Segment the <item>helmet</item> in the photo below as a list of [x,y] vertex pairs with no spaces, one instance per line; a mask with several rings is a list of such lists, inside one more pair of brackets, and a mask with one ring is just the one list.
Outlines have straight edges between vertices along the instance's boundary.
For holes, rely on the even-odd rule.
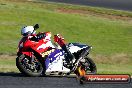
[[36,32],[34,29],[34,26],[26,26],[21,29],[21,33],[23,36],[27,36],[33,34],[37,33]]

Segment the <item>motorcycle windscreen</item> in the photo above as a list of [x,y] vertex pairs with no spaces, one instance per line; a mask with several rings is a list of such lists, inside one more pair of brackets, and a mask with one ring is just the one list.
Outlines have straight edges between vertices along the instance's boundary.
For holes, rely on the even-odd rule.
[[56,49],[54,52],[50,53],[50,54],[46,60],[45,61],[46,68],[46,72],[58,71],[62,71],[63,65],[64,53],[59,50]]

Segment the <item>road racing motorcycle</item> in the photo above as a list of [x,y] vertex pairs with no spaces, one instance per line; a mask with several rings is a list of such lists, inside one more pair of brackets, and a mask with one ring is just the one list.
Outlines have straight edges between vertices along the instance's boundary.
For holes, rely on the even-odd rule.
[[[65,44],[67,48],[72,54],[74,57],[71,61],[70,60],[71,64],[68,64],[66,60],[67,54],[63,49],[62,50],[61,44],[64,43],[64,38],[58,34],[56,35],[54,35],[54,43],[52,43],[51,38],[51,33],[49,32],[43,32],[45,33],[41,33],[37,34],[38,35],[43,34],[47,35],[38,40],[37,41],[31,38],[29,38],[30,36],[22,37],[22,38],[19,43],[18,48],[16,61],[16,65],[20,72],[25,75],[28,76],[39,76],[55,74],[60,75],[71,75],[69,74],[74,73],[78,76],[83,76],[87,74],[95,74],[97,71],[96,66],[92,59],[87,56],[92,48],[91,46],[85,44],[75,43],[67,43]],[[35,30],[39,28],[38,25],[37,26],[33,26]],[[32,35],[32,36],[36,36],[37,35]]]

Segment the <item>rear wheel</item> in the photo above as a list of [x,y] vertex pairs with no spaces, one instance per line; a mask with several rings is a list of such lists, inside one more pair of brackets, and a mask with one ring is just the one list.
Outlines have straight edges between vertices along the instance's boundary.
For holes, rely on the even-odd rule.
[[96,66],[92,59],[88,57],[85,57],[83,61],[82,60],[79,66],[76,71],[77,76],[77,80],[78,80],[80,84],[82,84],[86,81],[85,76],[87,74],[96,74],[97,70]]
[[87,57],[85,57],[85,62],[82,64],[84,65],[86,74],[96,74],[97,72],[96,64],[94,62],[91,58]]
[[27,76],[41,76],[43,71],[43,67],[41,63],[39,62],[40,61],[35,58],[34,59],[33,57],[31,62],[31,58],[24,55],[22,55],[16,58],[16,65],[20,72],[21,72]]

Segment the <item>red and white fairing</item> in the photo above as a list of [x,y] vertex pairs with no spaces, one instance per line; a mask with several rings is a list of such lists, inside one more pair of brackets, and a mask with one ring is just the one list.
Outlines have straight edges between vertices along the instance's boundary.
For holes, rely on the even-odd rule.
[[[26,37],[22,37],[22,38],[19,43],[18,48],[18,52],[20,52],[22,48],[22,51],[22,53],[28,56],[31,56],[31,52],[28,52],[27,48],[28,50],[29,48],[29,47],[41,54],[43,52],[47,51],[49,47],[55,48],[51,41],[51,32],[45,32],[46,37],[42,39],[41,38],[38,42],[34,41],[31,41],[30,38],[34,37],[32,36],[37,36],[35,35],[31,35]],[[21,47],[25,47],[23,48]]]
[[42,48],[45,49],[48,47],[50,47],[55,48],[51,41],[51,32],[46,32],[45,35],[46,33],[46,37],[42,40],[45,42],[36,49],[38,50]]

